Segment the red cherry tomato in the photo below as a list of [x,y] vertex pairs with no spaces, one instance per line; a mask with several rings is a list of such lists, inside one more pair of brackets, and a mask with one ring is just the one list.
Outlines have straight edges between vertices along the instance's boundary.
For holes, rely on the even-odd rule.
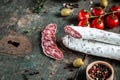
[[104,23],[100,18],[97,18],[93,19],[93,20],[91,24],[91,27],[103,30],[104,28]]
[[109,15],[108,15],[106,19],[106,23],[107,27],[112,29],[113,28],[117,26],[118,26],[119,22],[119,20],[117,16],[112,14],[111,14]]
[[78,16],[78,20],[80,21],[84,19],[90,18],[90,13],[87,11],[83,9],[79,11]]
[[99,7],[94,7],[92,10],[92,15],[95,16],[99,16],[104,14],[105,13],[103,8]]
[[89,21],[85,20],[81,20],[78,24],[78,26],[85,27],[90,27],[90,25]]
[[[109,11],[111,12],[116,11],[120,11],[120,6],[116,5],[109,8],[111,9]],[[120,12],[116,12],[115,15],[118,17],[120,17]]]

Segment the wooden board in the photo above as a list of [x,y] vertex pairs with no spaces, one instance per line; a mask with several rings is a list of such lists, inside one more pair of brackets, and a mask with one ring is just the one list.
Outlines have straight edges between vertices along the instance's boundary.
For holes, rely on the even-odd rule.
[[[23,75],[22,75],[26,69],[38,70],[39,72],[39,74],[35,75],[27,75],[28,80],[66,80],[71,77],[73,77],[77,69],[71,68],[69,68],[65,69],[66,66],[70,64],[76,58],[80,57],[80,58],[84,57],[85,54],[72,51],[65,48],[63,46],[61,43],[61,38],[65,35],[63,29],[65,25],[72,24],[77,25],[78,21],[77,20],[77,14],[80,9],[86,9],[90,11],[89,2],[89,0],[80,0],[79,2],[75,2],[71,0],[46,0],[40,13],[41,14],[34,14],[33,11],[35,5],[34,0],[8,0],[1,0],[0,3],[0,39],[1,39],[6,35],[8,30],[15,30],[15,31],[24,35],[26,35],[31,39],[33,47],[33,51],[30,54],[24,55],[15,56],[11,55],[6,55],[2,53],[0,55],[0,80],[24,80]],[[58,27],[56,35],[57,39],[57,43],[62,51],[64,52],[64,59],[60,61],[54,61],[54,60],[47,57],[46,57],[42,51],[40,40],[41,38],[41,34],[40,34],[42,30],[47,24],[51,23],[52,22],[57,23]],[[115,71],[114,80],[120,80],[119,74],[120,72],[120,68],[119,61],[104,58],[88,55],[85,61],[85,64],[81,69],[79,73],[78,80],[86,80],[86,78],[85,71],[88,64],[94,61],[101,60],[109,62],[114,68]],[[68,17],[61,17],[60,14],[60,8],[62,7],[63,3],[77,3],[81,6],[78,8],[76,8],[73,14],[74,15],[72,15]],[[119,0],[109,0],[109,5],[108,7],[114,4],[119,4],[120,6]],[[120,30],[120,26],[119,26],[114,29],[108,31],[110,31],[118,33],[120,33],[119,30]],[[93,4],[97,4],[100,2],[97,0],[92,0],[93,2]],[[30,30],[29,33],[23,33],[27,30]]]

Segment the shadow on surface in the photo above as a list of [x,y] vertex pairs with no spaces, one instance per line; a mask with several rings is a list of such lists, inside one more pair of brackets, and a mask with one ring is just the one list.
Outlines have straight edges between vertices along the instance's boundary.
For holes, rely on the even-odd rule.
[[81,71],[80,71],[78,75],[77,80],[86,80],[86,72],[87,71],[83,70]]
[[70,23],[76,26],[77,26],[78,22],[78,21],[77,17],[73,16],[75,17],[71,17],[68,21],[68,23]]
[[77,2],[77,0],[50,0],[57,3],[63,2],[67,2],[69,3],[73,2]]
[[119,4],[120,0],[113,0],[110,2],[115,3],[117,3],[118,2]]

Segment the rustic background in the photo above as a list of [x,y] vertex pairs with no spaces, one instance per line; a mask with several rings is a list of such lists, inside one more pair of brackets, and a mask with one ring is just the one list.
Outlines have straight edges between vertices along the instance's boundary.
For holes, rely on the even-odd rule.
[[[31,40],[33,47],[33,48],[32,52],[26,55],[17,55],[19,56],[12,55],[8,55],[1,53],[0,56],[0,80],[25,80],[22,75],[26,69],[31,69],[32,71],[36,70],[40,73],[39,74],[30,76],[31,75],[27,75],[28,80],[69,80],[67,79],[73,77],[77,69],[70,67],[66,69],[64,68],[67,66],[76,58],[78,57],[82,58],[86,55],[85,54],[72,51],[69,50],[63,47],[63,45],[61,43],[61,37],[65,36],[64,35],[64,29],[63,31],[64,26],[68,24],[72,24],[77,25],[78,21],[77,20],[77,14],[80,9],[86,9],[90,11],[89,2],[89,0],[80,0],[77,2],[70,0],[45,0],[43,7],[41,10],[42,11],[38,14],[34,13],[34,11],[35,5],[34,0],[0,0],[0,39],[1,39],[6,35],[8,30],[13,30],[24,35],[28,36]],[[58,44],[60,48],[64,53],[64,59],[60,61],[54,61],[54,60],[47,57],[46,57],[42,51],[40,40],[41,36],[41,32],[44,26],[52,22],[53,22],[57,24],[58,25],[57,34],[56,32],[57,40]],[[98,57],[88,55],[85,60],[85,65],[81,67],[81,69],[79,73],[78,80],[86,80],[85,71],[88,64],[94,61],[101,60],[109,62],[114,68],[115,72],[114,80],[120,80],[119,74],[120,72],[120,62],[115,60]],[[63,3],[75,3],[79,4],[80,7],[79,8],[75,8],[73,15],[72,15],[68,17],[61,17],[60,14],[60,7],[61,9]],[[120,6],[120,0],[108,0],[109,2],[109,6],[106,8],[110,8],[108,7],[115,4],[119,4]],[[108,31],[114,31],[112,32],[120,33],[119,30],[120,30],[120,26],[119,26],[114,29]],[[91,0],[93,1],[93,5],[91,6],[94,6],[98,4],[100,0]],[[28,33],[25,32],[27,31]]]

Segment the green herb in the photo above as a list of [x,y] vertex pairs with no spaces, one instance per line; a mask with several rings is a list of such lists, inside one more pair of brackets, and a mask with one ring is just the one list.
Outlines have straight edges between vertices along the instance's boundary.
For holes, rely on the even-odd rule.
[[40,13],[41,9],[43,8],[43,4],[45,0],[35,0],[36,5],[35,9],[35,13]]
[[35,9],[35,13],[39,13],[41,11],[41,7],[36,7]]
[[35,0],[35,3],[40,4],[42,1],[43,0]]

